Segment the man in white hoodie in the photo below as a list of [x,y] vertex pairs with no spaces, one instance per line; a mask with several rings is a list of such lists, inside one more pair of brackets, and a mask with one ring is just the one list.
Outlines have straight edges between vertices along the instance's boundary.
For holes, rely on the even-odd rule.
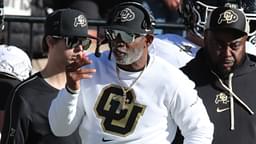
[[120,4],[114,8],[108,22],[109,27],[107,28],[106,33],[111,49],[112,54],[109,58],[109,52],[102,53],[102,57],[98,58],[93,55],[88,56],[83,52],[74,63],[67,65],[66,70],[67,81],[66,88],[62,89],[52,103],[49,112],[49,120],[51,128],[54,134],[58,136],[64,136],[72,134],[74,130],[79,129],[83,144],[99,144],[108,143],[112,144],[116,143],[129,144],[169,144],[173,141],[176,131],[178,125],[185,137],[184,144],[211,144],[213,131],[213,126],[209,119],[201,100],[194,89],[194,84],[179,70],[157,56],[148,54],[148,46],[152,43],[153,37],[153,22],[147,10],[138,3],[129,2]]

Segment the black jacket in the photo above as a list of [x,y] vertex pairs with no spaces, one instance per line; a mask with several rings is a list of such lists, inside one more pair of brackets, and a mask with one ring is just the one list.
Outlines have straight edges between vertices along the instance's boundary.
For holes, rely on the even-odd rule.
[[[250,114],[249,109],[256,113],[256,63],[247,56],[243,64],[238,67],[234,72],[232,78],[223,80],[212,72],[211,68],[207,65],[207,59],[203,49],[201,49],[197,54],[196,58],[190,61],[186,66],[181,69],[191,80],[195,82],[197,91],[199,95],[202,99],[206,107],[208,113],[211,120],[214,124],[215,128],[213,144],[252,144],[256,142],[256,116]],[[231,130],[231,119],[230,96],[230,92],[220,83],[222,82],[229,88],[246,104],[247,108],[240,103],[233,95],[234,103],[234,130]],[[232,86],[228,86],[230,82]]]
[[73,134],[69,136],[65,137],[57,137],[51,132],[48,120],[48,111],[52,100],[57,96],[58,90],[50,86],[42,77],[40,73],[38,73],[33,76],[19,84],[14,90],[10,100],[8,101],[8,105],[6,110],[5,117],[4,127],[2,133],[1,144],[81,144],[80,138],[77,131]]
[[8,98],[11,93],[11,90],[15,88],[16,84],[17,85],[21,82],[20,80],[9,77],[2,74],[0,74],[0,87],[1,91],[0,98],[0,111],[4,110],[6,103],[6,102]]

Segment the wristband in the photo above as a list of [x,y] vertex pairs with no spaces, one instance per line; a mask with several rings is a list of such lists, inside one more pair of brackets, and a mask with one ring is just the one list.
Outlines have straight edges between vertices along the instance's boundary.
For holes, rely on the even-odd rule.
[[77,94],[81,91],[79,90],[73,90],[66,85],[65,87],[67,91],[71,94]]

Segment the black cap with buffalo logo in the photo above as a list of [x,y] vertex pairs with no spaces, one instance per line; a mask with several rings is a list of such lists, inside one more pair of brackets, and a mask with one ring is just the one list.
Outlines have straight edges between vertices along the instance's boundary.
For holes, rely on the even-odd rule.
[[153,27],[155,23],[153,16],[150,14],[148,10],[143,7],[140,3],[132,2],[124,2],[120,4],[116,6],[115,6],[110,14],[108,21],[108,25],[110,29],[116,29],[124,31],[131,33],[144,34],[148,33],[152,33],[154,29]]
[[54,12],[47,16],[45,24],[45,35],[63,36],[66,37],[92,37],[88,35],[88,22],[83,12],[73,9],[61,9],[54,11]]
[[248,24],[246,21],[246,17],[244,13],[241,10],[228,7],[217,7],[211,14],[208,22],[208,26],[205,28],[213,31],[232,30],[233,30],[241,34],[242,35],[246,35],[248,32]]

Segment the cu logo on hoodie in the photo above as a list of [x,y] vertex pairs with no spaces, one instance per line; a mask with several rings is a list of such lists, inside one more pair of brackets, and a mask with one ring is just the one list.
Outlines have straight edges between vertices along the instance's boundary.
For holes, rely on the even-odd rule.
[[235,12],[231,10],[228,10],[220,14],[218,21],[218,24],[222,24],[222,22],[226,22],[228,24],[233,23],[237,21],[238,21],[238,16]]
[[229,103],[229,99],[228,96],[224,93],[222,92],[216,95],[215,104],[220,104],[218,103],[227,104]]
[[95,111],[98,118],[101,119],[101,124],[103,131],[116,135],[122,136],[124,137],[129,135],[133,133],[139,121],[143,115],[146,108],[146,105],[140,104],[136,102],[136,95],[133,89],[127,92],[127,97],[126,101],[125,108],[122,108],[123,96],[123,92],[120,86],[111,84],[103,88],[100,94],[97,99],[97,101],[95,105]]

